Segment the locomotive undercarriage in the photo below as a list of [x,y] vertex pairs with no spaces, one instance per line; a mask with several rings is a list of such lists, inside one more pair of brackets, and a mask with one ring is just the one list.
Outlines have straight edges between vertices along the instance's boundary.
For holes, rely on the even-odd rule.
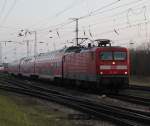
[[129,84],[129,77],[128,76],[120,75],[109,75],[105,76],[100,76],[98,80],[99,86],[100,88],[109,89],[113,91],[115,91],[116,89],[116,91],[121,89],[128,88]]
[[[56,77],[53,79],[56,85],[68,87],[75,88],[81,88],[81,89],[97,91],[106,93],[117,92],[121,89],[127,88],[129,85],[129,77],[124,75],[98,75],[97,77],[97,81],[89,81],[73,79],[62,78],[60,77]],[[29,77],[35,78],[35,76],[31,76]],[[38,78],[37,76],[36,78]]]
[[98,81],[97,82],[95,81],[90,81],[92,82],[80,80],[70,79],[65,78],[61,79],[55,79],[55,82],[59,83],[59,84],[64,86],[67,87],[78,88],[88,90],[98,91],[104,93],[114,93],[114,92],[116,93],[121,89],[127,88],[129,85],[129,80],[128,76],[100,76],[102,77],[98,77]]

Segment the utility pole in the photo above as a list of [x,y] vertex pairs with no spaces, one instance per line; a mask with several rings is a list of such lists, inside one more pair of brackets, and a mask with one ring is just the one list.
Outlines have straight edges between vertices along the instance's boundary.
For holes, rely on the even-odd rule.
[[37,32],[36,31],[22,30],[21,31],[18,35],[18,37],[20,37],[25,36],[25,38],[27,34],[30,34],[30,36],[33,32],[34,34],[34,56],[37,55]]
[[27,47],[27,57],[29,57],[29,40],[26,41]]
[[2,60],[2,46],[0,42],[0,64],[1,66],[3,61]]
[[53,44],[54,52],[56,50],[56,46],[54,41]]
[[49,52],[49,43],[47,41],[46,45],[47,49],[47,52]]
[[78,38],[79,34],[78,36],[79,32],[79,18],[72,18],[72,21],[73,19],[76,23],[76,31],[75,29],[76,35],[75,37],[76,41],[76,46],[80,45],[79,44],[78,42]]
[[78,42],[78,31],[79,33],[78,27],[78,23],[79,19],[77,18],[75,19],[76,23],[76,45],[77,47],[79,43]]
[[29,46],[29,42],[31,41],[27,40],[22,41],[25,42],[26,42],[26,56],[29,57],[30,53]]
[[17,48],[15,44],[14,53],[14,59],[17,60],[17,54],[16,56],[17,52]]
[[37,32],[35,31],[33,31],[35,35],[35,39],[34,46],[34,56],[38,55],[37,54]]
[[4,42],[6,47],[6,43],[9,42],[14,42],[12,41],[0,41],[0,64],[4,63],[3,62],[3,53],[2,55],[3,51],[2,53],[3,49],[2,51],[3,46],[2,48],[2,42],[3,44]]

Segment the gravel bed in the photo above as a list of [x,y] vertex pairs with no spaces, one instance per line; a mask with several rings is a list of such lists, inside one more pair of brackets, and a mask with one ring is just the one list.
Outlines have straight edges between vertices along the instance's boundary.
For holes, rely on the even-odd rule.
[[[55,118],[55,119],[59,121],[60,120],[65,120],[70,121],[72,122],[72,126],[115,126],[115,124],[113,124],[110,122],[103,120],[99,119],[95,119],[84,113],[82,113],[78,111],[59,104],[36,98],[28,96],[15,93],[7,92],[5,92],[1,94],[4,95],[6,95],[12,99],[16,101],[17,104],[21,104],[29,106],[33,106],[31,105],[36,104],[38,110],[39,107],[41,110],[41,107],[43,111],[50,112],[56,112],[63,113],[60,116]],[[49,118],[51,118],[50,116]]]
[[150,107],[141,105],[128,102],[120,100],[113,98],[111,98],[104,94],[99,94],[95,93],[97,94],[91,93],[84,93],[80,91],[76,90],[78,89],[74,90],[68,89],[61,87],[57,87],[50,85],[48,85],[48,88],[58,89],[63,92],[74,95],[81,98],[86,98],[86,99],[95,101],[101,103],[109,103],[111,105],[123,107],[127,108],[141,111],[150,112]]

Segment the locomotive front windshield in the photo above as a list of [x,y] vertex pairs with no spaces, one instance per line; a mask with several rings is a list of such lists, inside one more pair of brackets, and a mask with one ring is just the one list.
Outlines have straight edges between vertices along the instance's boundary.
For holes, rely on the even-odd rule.
[[100,59],[103,60],[126,60],[127,56],[127,54],[128,53],[119,51],[115,52],[110,52],[106,51],[108,52],[101,52],[100,55]]
[[126,58],[126,52],[116,52],[112,53],[114,54],[114,60],[125,60]]
[[112,52],[101,52],[100,56],[101,60],[113,60],[113,57]]

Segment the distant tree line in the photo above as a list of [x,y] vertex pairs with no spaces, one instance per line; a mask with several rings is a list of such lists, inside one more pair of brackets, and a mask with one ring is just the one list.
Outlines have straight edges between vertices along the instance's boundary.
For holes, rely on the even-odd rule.
[[146,49],[145,51],[145,49],[139,50],[135,50],[131,49],[130,52],[130,61],[131,75],[144,76],[150,76],[150,50]]

